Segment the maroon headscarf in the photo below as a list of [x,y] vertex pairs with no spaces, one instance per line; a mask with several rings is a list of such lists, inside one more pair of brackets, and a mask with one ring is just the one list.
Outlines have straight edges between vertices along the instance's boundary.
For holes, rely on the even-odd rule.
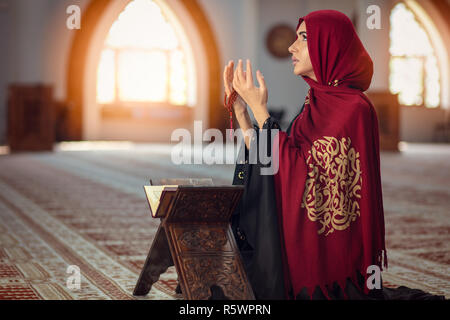
[[[297,27],[305,20],[308,49],[317,82],[303,75],[303,78],[310,86],[303,111],[293,124],[289,136],[284,132],[279,132],[279,169],[275,177],[279,223],[283,246],[286,290],[292,290],[295,296],[306,286],[310,297],[318,284],[325,295],[335,281],[345,291],[347,277],[357,284],[357,270],[367,279],[367,267],[371,265],[383,266],[388,267],[385,247],[384,218],[380,171],[378,120],[373,105],[363,92],[368,89],[373,73],[373,63],[357,35],[351,22],[347,16],[335,10],[321,10],[312,12],[299,20]],[[363,291],[368,292],[367,284]]]

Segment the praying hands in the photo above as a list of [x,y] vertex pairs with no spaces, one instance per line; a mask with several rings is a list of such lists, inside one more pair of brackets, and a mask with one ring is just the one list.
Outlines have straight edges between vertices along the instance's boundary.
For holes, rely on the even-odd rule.
[[263,75],[258,70],[256,74],[260,88],[254,86],[250,60],[247,60],[247,71],[243,71],[242,60],[240,60],[235,71],[234,68],[234,63],[231,59],[228,64],[225,66],[223,75],[225,91],[228,98],[234,89],[239,95],[233,106],[236,117],[241,127],[244,131],[250,128],[253,128],[247,111],[246,104],[248,104],[251,109],[260,128],[262,128],[263,123],[269,116],[267,109],[267,104],[268,94]]
[[232,85],[239,95],[250,107],[257,122],[259,127],[262,128],[264,121],[270,116],[267,109],[268,93],[264,78],[261,72],[257,69],[256,75],[259,86],[257,88],[254,84],[251,63],[248,58],[246,62],[246,71],[243,70],[243,63],[241,59],[239,61],[233,77]]

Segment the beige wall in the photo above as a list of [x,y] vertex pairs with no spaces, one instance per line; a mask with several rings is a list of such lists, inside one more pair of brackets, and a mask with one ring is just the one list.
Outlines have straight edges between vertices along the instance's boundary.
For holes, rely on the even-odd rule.
[[[286,107],[289,119],[293,118],[304,99],[308,87],[302,79],[292,75],[290,59],[280,60],[272,58],[265,48],[265,36],[270,27],[277,23],[286,23],[295,27],[298,17],[319,9],[334,9],[339,10],[350,16],[356,13],[359,21],[358,33],[375,63],[375,72],[370,90],[388,88],[388,39],[389,9],[393,0],[376,0],[382,9],[382,30],[369,30],[365,27],[366,7],[374,1],[366,0],[325,0],[321,1],[313,0],[197,0],[204,9],[215,32],[223,66],[228,59],[251,58],[254,62],[254,69],[260,68],[265,76],[269,91],[269,105],[279,108]],[[0,47],[8,50],[0,50],[0,140],[0,144],[5,143],[6,117],[6,84],[12,82],[37,82],[52,83],[55,88],[55,98],[62,101],[65,97],[66,73],[67,58],[74,32],[65,27],[66,14],[64,9],[71,4],[78,4],[83,10],[90,0],[0,0]],[[444,111],[411,109],[401,108],[401,140],[410,141],[432,141],[432,133],[438,122],[442,121]],[[449,70],[443,70],[449,78]],[[446,43],[447,51],[450,44]]]

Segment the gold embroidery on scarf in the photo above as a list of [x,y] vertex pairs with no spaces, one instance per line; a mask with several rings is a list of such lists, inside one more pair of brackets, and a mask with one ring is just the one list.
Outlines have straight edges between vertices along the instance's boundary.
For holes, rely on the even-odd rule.
[[319,235],[325,232],[325,236],[337,230],[344,230],[349,227],[350,223],[360,216],[360,206],[359,201],[361,197],[360,193],[362,182],[359,154],[351,144],[351,138],[343,138],[339,141],[336,137],[325,136],[322,139],[315,140],[312,147],[308,152],[307,164],[308,168],[308,175],[302,201],[302,207],[307,209],[308,218],[312,221],[316,221],[320,223],[322,227],[317,231]]

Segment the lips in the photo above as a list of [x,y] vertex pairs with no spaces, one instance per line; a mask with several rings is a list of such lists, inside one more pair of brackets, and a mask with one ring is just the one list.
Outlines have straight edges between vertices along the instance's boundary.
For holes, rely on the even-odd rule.
[[294,65],[299,61],[299,60],[294,57],[292,57],[293,66]]

